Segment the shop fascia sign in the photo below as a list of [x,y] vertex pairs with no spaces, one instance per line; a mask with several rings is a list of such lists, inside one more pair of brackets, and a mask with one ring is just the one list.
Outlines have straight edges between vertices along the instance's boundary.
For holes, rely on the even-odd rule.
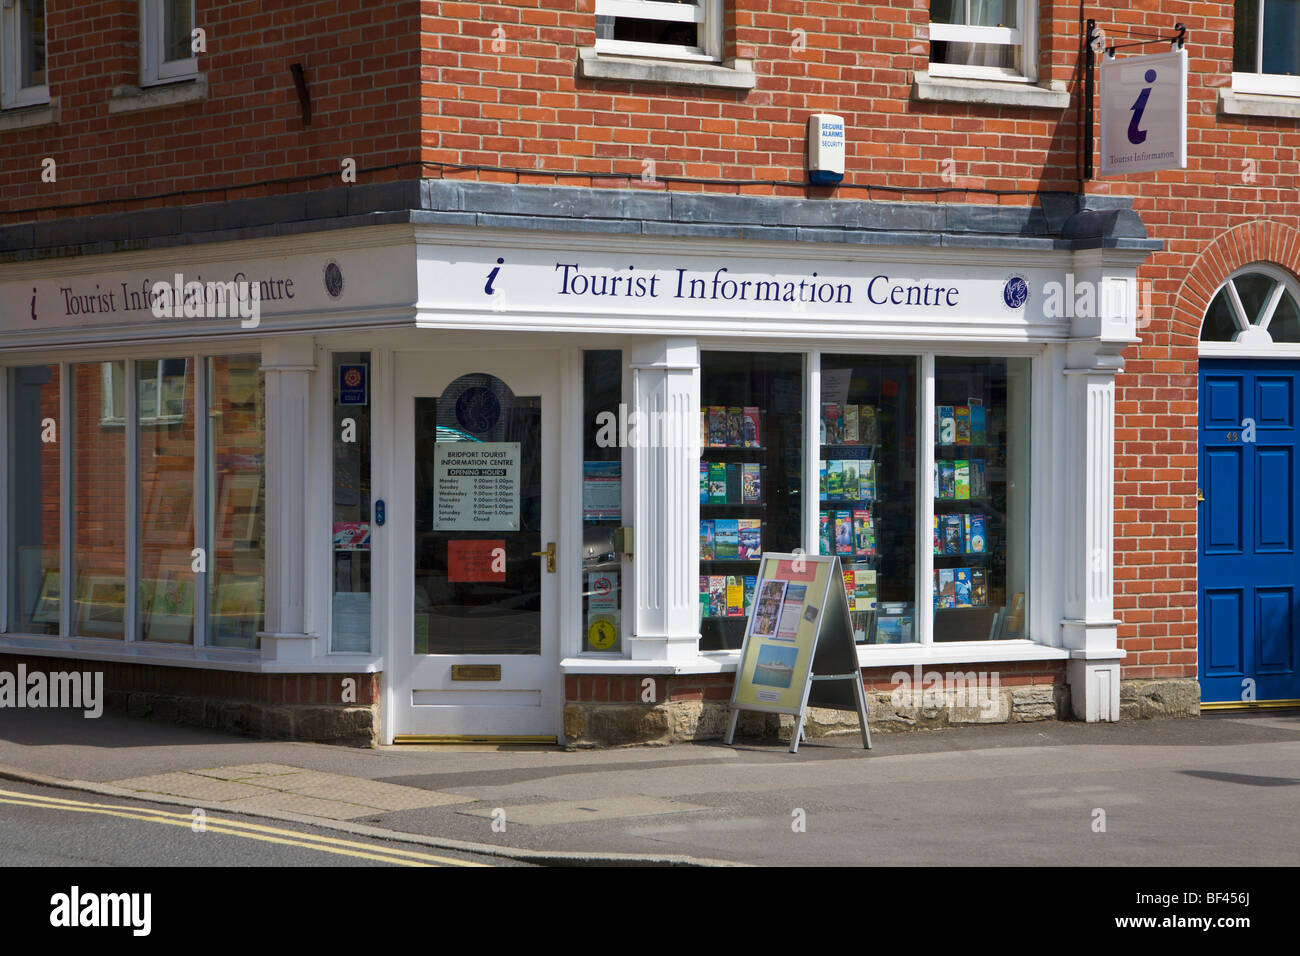
[[21,302],[24,292],[21,283],[7,283],[4,296],[6,328],[27,327],[13,318],[26,318],[33,328],[81,323],[128,323],[175,319],[229,319],[246,328],[255,328],[262,312],[290,305],[297,296],[294,276],[271,271],[260,274],[238,269],[231,272],[202,269],[189,273],[101,275],[31,282],[26,290],[27,302]]
[[1185,47],[1165,53],[1117,58],[1111,54],[1102,58],[1100,67],[1101,147],[1100,176],[1120,176],[1130,173],[1187,168],[1187,99],[1188,55]]
[[351,251],[345,259],[319,255],[198,263],[160,262],[133,269],[0,282],[0,331],[15,332],[183,323],[230,330],[256,330],[262,317],[337,309],[348,301],[372,304],[389,299],[395,285],[391,253],[379,247]]
[[539,310],[641,314],[646,313],[779,316],[794,313],[848,318],[874,314],[893,317],[1023,315],[1033,291],[1060,277],[1059,271],[1038,268],[994,270],[986,266],[953,266],[931,273],[917,271],[917,264],[826,261],[802,266],[803,260],[659,256],[575,251],[501,250],[494,256],[481,250],[429,247],[424,263],[429,288],[437,289],[439,305],[501,312]]

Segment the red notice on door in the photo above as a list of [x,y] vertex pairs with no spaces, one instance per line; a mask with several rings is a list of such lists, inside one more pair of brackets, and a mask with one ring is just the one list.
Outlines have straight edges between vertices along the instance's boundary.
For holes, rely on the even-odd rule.
[[448,540],[447,578],[449,582],[502,582],[506,581],[505,566],[505,539],[493,540]]

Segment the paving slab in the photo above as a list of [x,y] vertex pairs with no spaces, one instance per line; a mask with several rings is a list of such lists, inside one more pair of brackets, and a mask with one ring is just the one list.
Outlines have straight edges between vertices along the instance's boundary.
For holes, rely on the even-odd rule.
[[[187,797],[198,800],[237,803],[242,807],[283,810],[336,819],[470,802],[475,798],[345,775],[325,773],[281,764],[263,763],[220,767],[112,781],[113,785],[136,791]],[[275,794],[284,794],[283,799],[261,799]],[[317,815],[310,807],[323,811]]]
[[194,770],[188,772],[204,776],[208,776],[226,780],[249,780],[302,772],[303,768],[273,763],[253,763],[224,767],[203,768]]
[[484,807],[458,810],[458,813],[472,816],[489,817],[499,810],[504,810],[506,822],[535,826],[566,824],[646,816],[653,816],[707,810],[711,807],[642,796],[630,796],[509,806],[500,808]]
[[472,802],[476,798],[367,781],[359,778],[350,778],[350,783],[315,787],[296,788],[285,791],[304,796],[354,803],[381,809],[389,812]]
[[253,786],[247,784],[184,772],[178,772],[112,781],[113,785],[126,789],[148,793],[158,793],[207,801],[221,802],[263,795],[267,792],[265,788]]
[[282,811],[334,820],[347,820],[373,816],[384,811],[380,808],[322,799],[301,794],[285,792],[265,792],[260,795],[233,800],[223,805],[233,811],[254,811],[265,810]]

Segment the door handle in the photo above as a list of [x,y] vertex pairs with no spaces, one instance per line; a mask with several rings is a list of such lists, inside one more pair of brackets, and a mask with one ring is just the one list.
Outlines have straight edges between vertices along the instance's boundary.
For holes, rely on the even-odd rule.
[[555,543],[550,541],[545,551],[531,552],[532,556],[545,556],[547,559],[547,571],[551,573],[555,573]]
[[1198,487],[1197,492],[1197,501],[1203,501],[1205,500],[1202,489]]

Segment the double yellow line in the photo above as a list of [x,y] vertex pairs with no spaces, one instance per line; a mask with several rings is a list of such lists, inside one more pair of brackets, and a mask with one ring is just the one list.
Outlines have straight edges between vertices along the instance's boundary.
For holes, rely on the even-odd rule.
[[[292,830],[212,817],[212,811],[204,810],[205,818],[202,832],[225,834],[269,843],[306,848],[326,853],[404,866],[484,866],[488,865],[408,850],[381,847],[352,840],[307,834]],[[135,809],[130,807],[35,795],[0,789],[0,803],[61,811],[97,814],[192,829],[194,820],[193,814],[154,810]]]

